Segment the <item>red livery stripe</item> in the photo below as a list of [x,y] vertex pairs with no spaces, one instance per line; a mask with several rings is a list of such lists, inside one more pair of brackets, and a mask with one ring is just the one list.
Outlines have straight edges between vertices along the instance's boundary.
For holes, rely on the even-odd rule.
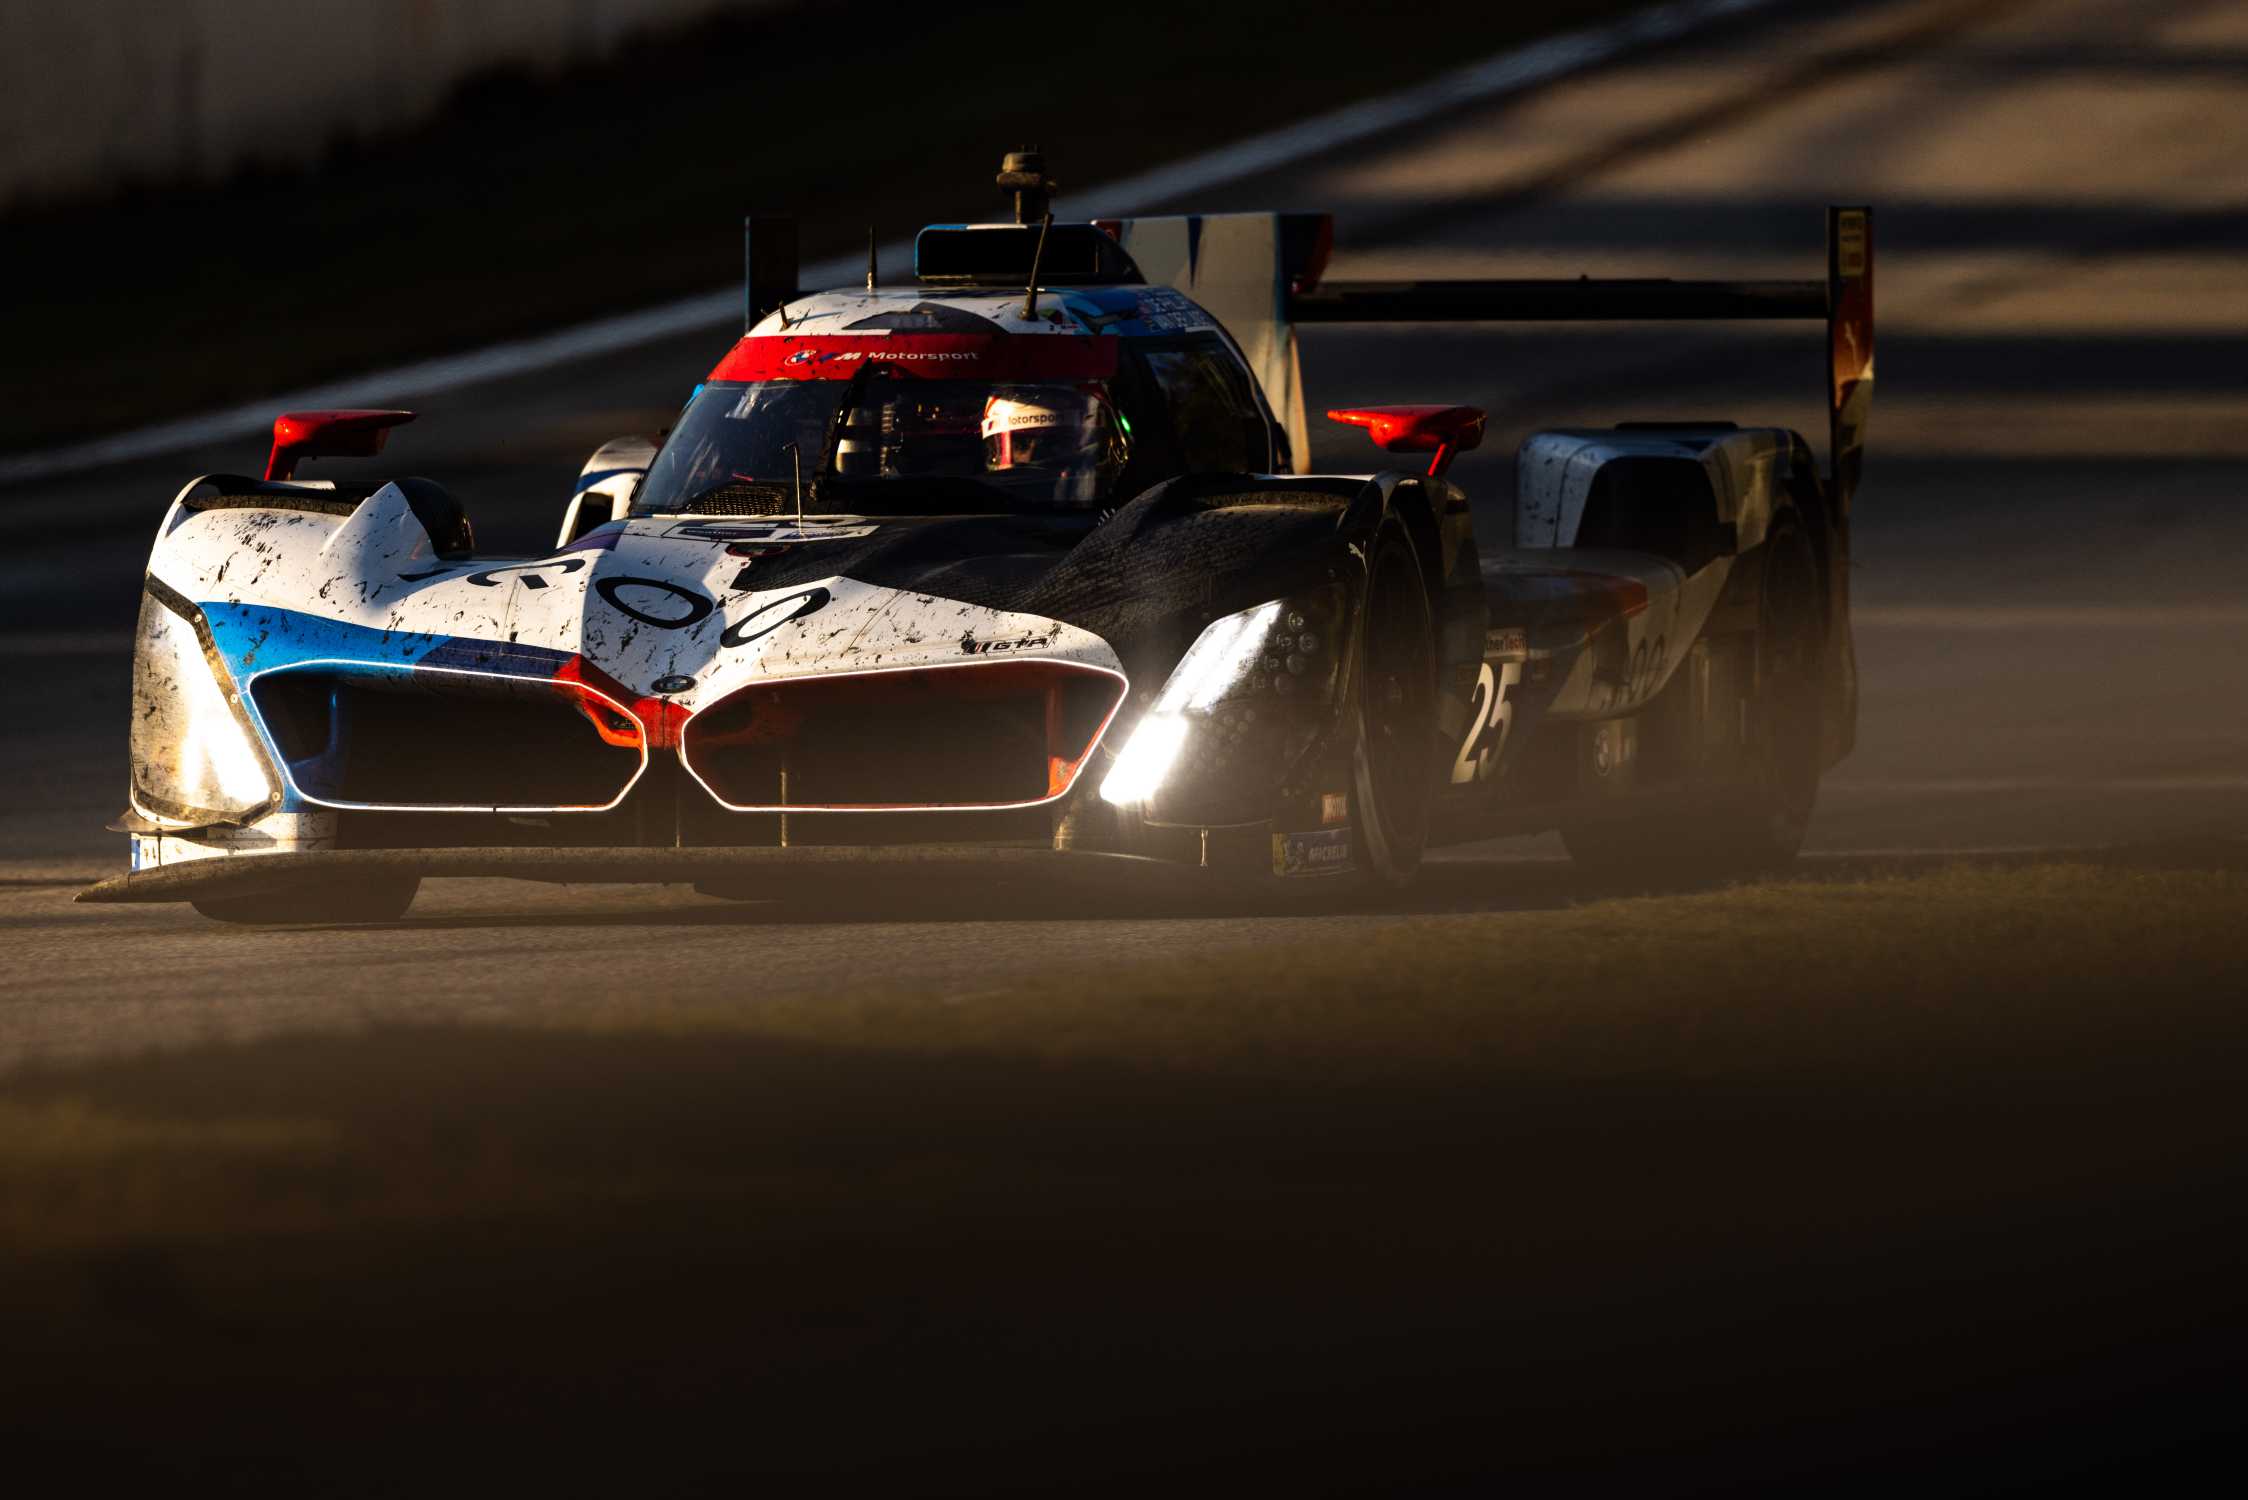
[[869,359],[883,363],[894,377],[991,381],[1071,381],[1108,379],[1116,370],[1118,341],[1115,336],[972,334],[931,334],[769,335],[743,337],[709,374],[711,381],[762,381],[782,379],[847,379]]

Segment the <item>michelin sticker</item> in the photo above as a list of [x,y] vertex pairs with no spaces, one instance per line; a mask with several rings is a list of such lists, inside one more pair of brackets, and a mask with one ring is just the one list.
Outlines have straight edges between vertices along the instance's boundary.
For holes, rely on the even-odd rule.
[[1529,652],[1527,630],[1518,628],[1490,628],[1486,633],[1484,654],[1487,661],[1516,661],[1528,659]]
[[1275,834],[1273,840],[1273,867],[1275,875],[1284,877],[1335,874],[1342,873],[1352,868],[1350,828],[1343,827],[1296,834]]

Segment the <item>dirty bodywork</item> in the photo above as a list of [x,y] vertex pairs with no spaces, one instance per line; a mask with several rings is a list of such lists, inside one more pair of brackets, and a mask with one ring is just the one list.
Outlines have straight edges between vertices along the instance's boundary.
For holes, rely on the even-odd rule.
[[[1809,643],[1820,768],[1847,752],[1856,716],[1847,629],[1847,506],[1870,386],[1870,301],[1855,321],[1834,310],[1871,280],[1863,218],[1837,221],[1838,266],[1818,295],[1836,357],[1832,471],[1794,433],[1708,424],[1533,434],[1523,448],[1513,536],[1478,540],[1444,466],[1483,432],[1472,408],[1378,408],[1340,414],[1394,453],[1435,452],[1426,470],[1308,476],[1293,324],[1371,316],[1521,316],[1542,283],[1320,288],[1326,227],[1272,214],[1104,225],[936,226],[910,286],[802,296],[754,250],[744,336],[703,382],[664,444],[622,438],[592,456],[544,557],[479,557],[464,508],[431,480],[356,486],[295,479],[300,459],[373,449],[405,413],[291,413],[263,477],[207,476],[184,487],[160,523],[141,612],[132,717],[131,873],[89,891],[92,900],[247,898],[330,871],[689,880],[728,894],[883,862],[927,873],[955,860],[1282,879],[1351,873],[1401,879],[1429,842],[1626,820],[1654,799],[1706,799],[1751,776],[1768,747],[1777,631]],[[1809,612],[1776,622],[1773,584],[1790,563]]]

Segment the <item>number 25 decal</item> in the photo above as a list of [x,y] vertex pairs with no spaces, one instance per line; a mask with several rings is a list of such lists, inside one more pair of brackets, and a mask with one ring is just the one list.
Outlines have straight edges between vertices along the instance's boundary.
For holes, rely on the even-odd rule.
[[1471,708],[1469,727],[1451,771],[1452,784],[1468,784],[1488,777],[1505,742],[1511,724],[1513,705],[1506,694],[1521,681],[1522,663],[1508,661],[1495,670],[1489,662],[1481,665]]

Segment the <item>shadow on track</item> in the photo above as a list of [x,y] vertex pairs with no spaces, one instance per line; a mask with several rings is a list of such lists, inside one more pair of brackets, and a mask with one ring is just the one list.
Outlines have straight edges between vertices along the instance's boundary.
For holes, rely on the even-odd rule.
[[[1495,964],[1471,1017],[1412,1069],[1366,1067],[1371,1043],[1410,1018],[1382,998],[1327,1015],[1299,1002],[1260,1012],[1275,1030],[1324,1024],[1337,1044],[1319,1068],[1266,1052],[1184,1059],[1041,1055],[1048,1018],[952,1044],[877,1024],[849,1043],[751,1031],[449,1025],[211,1045],[19,1077],[0,1107],[0,1323],[11,1330],[0,1407],[12,1465],[62,1450],[303,1494],[401,1494],[433,1469],[565,1492],[706,1493],[705,1475],[789,1476],[915,1493],[1154,1491],[1461,1493],[1504,1474],[1542,1493],[1980,1493],[2114,1472],[2141,1488],[2185,1446],[2231,1444],[2239,1320],[2242,1012],[2219,987],[2154,974],[2021,1004],[1935,976],[1872,1007],[1879,1047],[1835,1046],[1856,1015],[1836,965],[1763,995],[1713,983],[1665,1020],[1602,1010],[1602,994],[1509,993]],[[1943,862],[1919,856],[1814,869],[1810,881]],[[1589,1030],[1614,1043],[1601,1068],[1570,1062],[1568,1036]],[[2078,1046],[2065,1020],[2089,1010],[2101,1045]],[[1473,869],[1435,880],[1423,903],[1474,883]]]
[[[1444,915],[1554,910],[1605,899],[1678,895],[1718,890],[1743,883],[1737,876],[1689,878],[1667,873],[1638,878],[1588,875],[1563,858],[1501,857],[1432,861],[1409,888],[1395,892],[1289,890],[1067,893],[1031,884],[993,883],[966,889],[908,882],[867,882],[840,903],[830,893],[799,899],[744,900],[686,897],[692,904],[618,911],[477,912],[406,919],[402,929],[437,931],[528,928],[821,926],[889,922],[1059,922]],[[2207,871],[2248,869],[2248,839],[2212,839],[2204,842],[2069,849],[1825,853],[1805,855],[1792,870],[1758,883],[1833,884],[1907,876],[1953,866],[2012,868],[2063,863],[2117,869]]]

